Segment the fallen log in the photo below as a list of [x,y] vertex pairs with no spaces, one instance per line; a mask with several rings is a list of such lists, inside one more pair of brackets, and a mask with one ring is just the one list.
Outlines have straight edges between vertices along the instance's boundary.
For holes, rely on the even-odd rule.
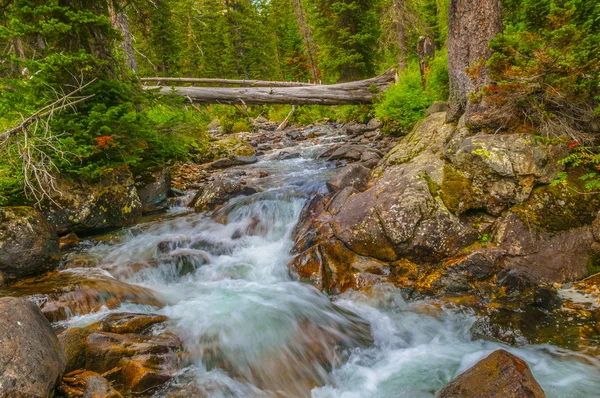
[[374,95],[384,91],[396,81],[396,71],[392,69],[379,76],[366,80],[329,85],[319,85],[296,87],[283,87],[227,88],[187,87],[144,87],[148,90],[156,90],[155,94],[183,96],[192,102],[207,104],[280,104],[303,105],[331,105],[368,104],[373,102]]
[[159,85],[164,85],[161,83],[176,83],[199,84],[226,85],[238,85],[242,87],[290,87],[313,86],[317,84],[298,82],[276,81],[252,80],[236,80],[228,79],[206,78],[191,78],[169,77],[148,77],[139,79],[144,83],[149,82],[155,82]]

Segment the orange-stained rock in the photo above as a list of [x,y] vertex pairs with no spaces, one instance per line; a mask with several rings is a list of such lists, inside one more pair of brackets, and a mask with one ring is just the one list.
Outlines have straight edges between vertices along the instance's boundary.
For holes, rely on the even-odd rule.
[[124,358],[119,361],[118,365],[121,369],[121,377],[124,388],[135,394],[149,391],[163,384],[171,379],[173,372],[177,369],[162,361],[156,361],[157,357],[150,355],[144,355],[131,358]]
[[129,313],[111,313],[104,318],[99,324],[98,329],[102,331],[121,334],[143,334],[153,326],[167,321],[169,317],[153,314]]
[[122,398],[123,396],[113,388],[110,382],[100,374],[93,372],[80,370],[65,375],[61,383],[57,388],[58,391],[69,398],[79,397],[86,398]]
[[79,237],[74,233],[73,232],[64,236],[59,239],[59,245],[61,250],[65,250],[70,249],[76,246],[80,241]]
[[508,398],[544,398],[545,394],[533,376],[528,366],[524,361],[504,350],[497,350],[454,379],[435,396],[439,398],[493,398],[497,397]]
[[107,276],[103,271],[96,269],[87,269],[85,270],[68,270],[49,273],[41,277],[28,279],[17,283],[0,291],[0,295],[8,295],[20,297],[26,297],[35,301],[40,307],[45,316],[52,322],[68,319],[73,316],[96,312],[105,306],[111,309],[119,307],[122,303],[131,303],[149,305],[157,307],[161,307],[165,304],[155,292],[143,287],[129,284]]

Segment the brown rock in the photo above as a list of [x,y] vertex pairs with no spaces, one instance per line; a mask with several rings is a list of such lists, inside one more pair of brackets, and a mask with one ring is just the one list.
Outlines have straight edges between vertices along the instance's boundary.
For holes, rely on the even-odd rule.
[[116,308],[127,302],[162,307],[164,304],[157,294],[146,288],[125,283],[107,276],[103,273],[95,269],[86,269],[85,273],[80,270],[74,271],[68,270],[49,273],[42,277],[25,280],[17,283],[2,291],[1,294],[22,297],[27,297],[38,302],[43,314],[52,322],[64,320],[76,315],[81,315],[100,310],[104,306],[111,308]]
[[66,363],[66,357],[51,326],[35,304],[26,300],[9,297],[0,298],[0,396],[5,397],[25,398],[34,397],[48,397],[62,377]]
[[439,398],[493,398],[497,397],[510,398],[544,398],[545,394],[533,376],[528,366],[524,361],[504,350],[497,350],[454,379],[435,396]]
[[144,214],[159,211],[167,208],[167,199],[169,191],[171,187],[171,168],[166,166],[158,169],[152,169],[146,170],[139,175],[136,174],[135,183],[142,206]]
[[251,195],[258,192],[255,188],[242,184],[226,176],[219,175],[200,190],[198,192],[189,205],[189,206],[194,208],[197,212],[211,211],[219,206],[224,204],[231,199],[237,196],[244,195]]

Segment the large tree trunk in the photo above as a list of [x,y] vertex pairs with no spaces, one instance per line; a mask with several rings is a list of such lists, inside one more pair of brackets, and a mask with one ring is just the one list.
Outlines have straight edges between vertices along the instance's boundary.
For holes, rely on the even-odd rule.
[[398,70],[402,71],[406,68],[408,63],[407,50],[407,44],[405,22],[406,20],[405,15],[406,11],[405,6],[405,0],[394,0],[393,4],[394,8],[394,17],[396,28],[398,51],[397,59],[398,65]]
[[122,34],[123,38],[121,45],[121,47],[125,54],[127,64],[134,72],[138,72],[138,67],[135,59],[134,50],[131,38],[131,34],[127,15],[122,8],[122,4],[119,3],[118,0],[109,1],[109,15],[113,29],[117,30]]
[[309,26],[308,25],[303,7],[302,0],[293,0],[293,5],[297,23],[300,29],[303,39],[306,50],[307,55],[311,68],[312,77],[314,82],[318,82],[320,73],[318,69],[317,62],[315,45],[312,38],[312,34]]
[[384,91],[396,81],[396,71],[392,69],[375,78],[353,82],[330,85],[317,85],[290,87],[211,88],[201,87],[146,87],[146,89],[157,89],[157,94],[182,96],[193,102],[208,104],[281,104],[304,105],[331,105],[368,104],[373,102],[373,97],[379,92]]
[[450,0],[449,13],[449,28],[447,45],[448,53],[448,64],[450,83],[449,110],[447,116],[447,121],[457,121],[465,112],[470,113],[473,106],[468,100],[469,93],[477,89],[465,69],[477,62],[481,62],[477,83],[479,87],[488,83],[488,74],[484,62],[492,55],[488,45],[490,40],[502,31],[501,0],[483,0],[479,1],[467,0]]

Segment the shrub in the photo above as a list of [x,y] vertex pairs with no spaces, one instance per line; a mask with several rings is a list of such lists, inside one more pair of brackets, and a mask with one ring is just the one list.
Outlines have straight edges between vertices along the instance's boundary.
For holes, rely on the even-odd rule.
[[418,64],[413,62],[400,74],[398,83],[385,92],[375,106],[375,114],[384,124],[384,131],[393,134],[406,134],[416,122],[425,116],[425,110],[435,101],[448,99],[448,81],[447,60],[446,53],[442,54],[432,61],[426,73],[426,84],[424,89],[422,82]]

